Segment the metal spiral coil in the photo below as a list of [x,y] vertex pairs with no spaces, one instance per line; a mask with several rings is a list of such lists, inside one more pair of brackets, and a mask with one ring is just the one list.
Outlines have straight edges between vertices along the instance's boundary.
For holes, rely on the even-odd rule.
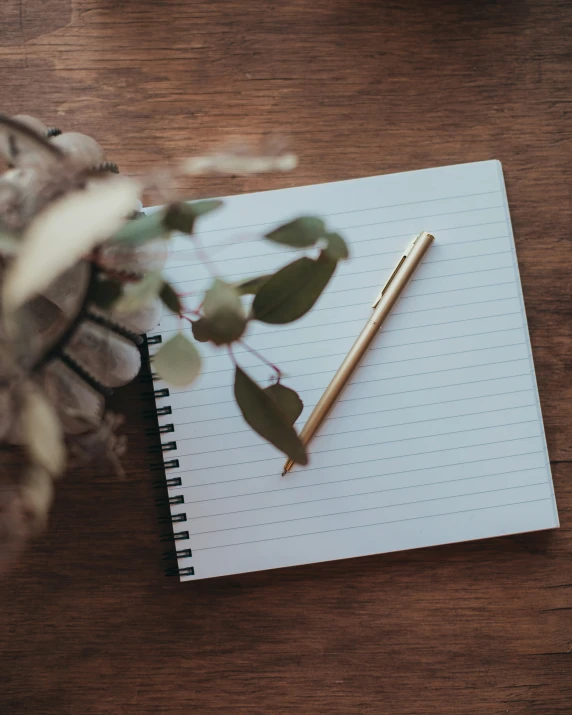
[[[161,471],[165,476],[152,482],[153,488],[160,489],[164,494],[165,488],[170,489],[182,486],[182,477],[170,475],[172,471],[180,468],[180,462],[178,458],[162,459],[160,455],[177,450],[177,442],[173,440],[148,446],[149,455],[156,455],[157,460],[149,463],[150,472]],[[146,419],[153,420],[154,424],[146,429],[146,436],[153,437],[175,433],[175,424],[171,423],[160,425],[157,418],[172,415],[173,411],[170,405],[143,409],[143,415]],[[188,530],[175,531],[174,525],[187,522],[187,514],[183,511],[157,517],[161,525],[169,524],[173,530],[160,536],[160,541],[173,543],[188,540],[190,535]],[[145,358],[146,368],[139,378],[141,384],[151,387],[158,378],[151,368],[148,346],[162,344],[161,335],[151,335],[144,338],[141,348]],[[158,497],[155,501],[157,506],[163,509],[185,504],[184,494],[171,495],[169,491],[166,495]],[[193,557],[191,548],[175,549],[163,553],[163,560],[176,562],[180,559]],[[194,566],[179,567],[177,563],[164,569],[167,576],[195,576]],[[158,398],[166,398],[170,396],[169,388],[149,389],[141,393],[141,399],[152,401]]]

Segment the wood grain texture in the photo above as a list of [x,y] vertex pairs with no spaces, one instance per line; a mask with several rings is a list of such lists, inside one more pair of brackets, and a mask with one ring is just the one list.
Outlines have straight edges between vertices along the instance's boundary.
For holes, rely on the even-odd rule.
[[21,715],[149,715],[305,713],[407,715],[570,715],[572,711],[572,384],[570,195],[572,134],[572,4],[553,0],[386,0],[162,0],[2,0],[0,7],[0,81],[4,113],[29,112],[65,129],[80,129],[98,138],[126,174],[140,175],[159,161],[204,150],[230,138],[257,138],[273,131],[286,135],[301,159],[300,168],[287,176],[211,179],[184,187],[190,196],[219,195],[492,158],[504,164],[562,527],[559,531],[181,585],[162,576],[154,503],[136,385],[126,389],[117,401],[129,414],[128,478],[122,482],[89,470],[70,474],[60,486],[50,529],[0,587],[0,712]]

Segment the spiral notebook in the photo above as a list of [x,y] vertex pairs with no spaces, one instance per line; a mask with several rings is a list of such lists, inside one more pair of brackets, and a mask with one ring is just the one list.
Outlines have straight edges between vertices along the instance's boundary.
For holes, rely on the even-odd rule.
[[[407,243],[421,230],[434,233],[435,242],[310,448],[310,464],[281,478],[284,455],[258,437],[244,422],[233,399],[233,366],[225,351],[202,344],[203,374],[188,390],[157,383],[155,395],[172,516],[178,575],[184,581],[389,552],[557,527],[558,520],[505,188],[499,161],[476,163],[230,197],[223,209],[202,219],[198,233],[222,276],[234,280],[271,272],[298,255],[261,238],[268,230],[299,215],[321,215],[348,240],[351,259],[339,264],[336,274],[312,311],[297,322],[284,326],[252,324],[246,341],[287,374],[284,383],[298,390],[306,406],[296,425],[301,427],[366,321],[372,302]],[[187,237],[176,238],[165,273],[181,293],[199,296],[211,280]],[[268,383],[270,370],[251,353],[237,345],[235,357],[256,381]],[[165,314],[155,335],[148,337],[151,354],[178,329],[179,319]]]

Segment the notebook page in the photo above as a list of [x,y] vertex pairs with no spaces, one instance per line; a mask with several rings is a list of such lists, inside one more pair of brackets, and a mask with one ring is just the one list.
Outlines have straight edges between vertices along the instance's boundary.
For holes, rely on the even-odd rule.
[[[558,522],[509,213],[500,162],[484,162],[225,198],[225,208],[201,220],[198,233],[221,275],[230,281],[271,272],[298,256],[296,252],[260,239],[269,229],[298,215],[320,215],[347,239],[351,252],[312,311],[300,320],[285,326],[251,325],[245,342],[285,372],[284,384],[298,390],[306,406],[296,425],[301,428],[371,313],[371,304],[411,237],[426,229],[436,240],[310,447],[310,465],[280,477],[285,457],[246,426],[233,399],[233,366],[225,350],[202,344],[203,372],[190,389],[175,389],[159,381],[155,389],[169,388],[169,396],[157,399],[157,407],[171,406],[171,414],[158,417],[160,425],[174,425],[174,431],[162,440],[176,443],[164,460],[177,459],[178,468],[167,468],[167,477],[180,482],[169,490],[185,502],[171,507],[173,516],[186,515],[186,521],[174,524],[178,550],[193,554],[179,559],[179,567],[194,569],[188,580],[400,550],[556,527]],[[176,238],[165,273],[193,308],[211,279],[188,238]],[[233,352],[243,368],[262,385],[270,383],[271,370],[252,353],[238,345]],[[180,321],[174,316],[164,316],[157,332],[164,342],[176,333]]]

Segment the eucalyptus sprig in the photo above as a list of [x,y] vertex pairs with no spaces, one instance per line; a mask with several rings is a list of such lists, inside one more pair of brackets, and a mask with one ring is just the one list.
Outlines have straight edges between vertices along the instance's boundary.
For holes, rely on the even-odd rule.
[[[287,171],[296,165],[295,155],[273,151],[244,152],[244,147],[183,159],[138,181],[122,176],[95,140],[78,132],[62,133],[25,114],[11,118],[0,115],[0,161],[7,169],[0,176],[0,400],[15,407],[0,434],[26,447],[32,472],[22,487],[35,495],[35,511],[45,515],[51,499],[51,483],[64,469],[67,455],[106,451],[113,463],[125,446],[114,434],[115,419],[102,420],[100,400],[112,387],[132,380],[141,361],[136,347],[137,335],[129,326],[135,316],[148,328],[145,310],[152,316],[158,300],[179,319],[180,330],[154,354],[154,371],[177,388],[191,385],[201,371],[200,342],[209,342],[227,352],[235,370],[234,396],[245,420],[256,432],[298,463],[305,464],[308,457],[294,427],[303,407],[300,397],[282,382],[282,371],[244,342],[252,321],[281,326],[299,319],[312,308],[333,275],[338,262],[349,257],[343,237],[329,230],[320,218],[305,215],[267,232],[263,240],[302,251],[303,255],[274,272],[231,283],[218,274],[196,231],[197,224],[223,205],[219,200],[181,202],[172,187],[186,175]],[[188,310],[184,298],[145,254],[166,252],[172,235],[184,235],[194,242],[196,258],[207,266],[213,278],[196,310]],[[232,347],[237,343],[271,367],[276,378],[269,387],[258,385],[238,362]],[[122,357],[100,366],[86,355],[85,320],[90,339],[105,329]],[[167,205],[149,214],[140,212],[142,194],[149,188],[159,191]],[[50,390],[66,399],[52,400]],[[53,374],[65,382],[55,384]],[[74,380],[71,392],[65,385]],[[41,324],[42,339],[36,335]]]
[[[239,366],[231,347],[242,339],[252,321],[276,325],[288,324],[299,319],[312,308],[334,273],[338,261],[348,258],[348,248],[339,233],[329,232],[324,222],[316,217],[304,216],[276,228],[264,236],[265,240],[299,249],[320,248],[316,257],[302,256],[273,273],[230,283],[216,276],[204,294],[199,310],[190,319],[186,314],[183,299],[160,273],[149,273],[137,282],[126,283],[123,287],[111,281],[101,282],[96,297],[102,307],[128,312],[135,310],[159,297],[168,310],[190,323],[190,330],[181,328],[175,336],[162,345],[153,358],[155,372],[167,382],[178,387],[188,386],[199,376],[202,357],[196,343],[209,342],[218,347],[226,346],[235,367],[234,395],[246,422],[259,434],[296,462],[305,465],[308,457],[293,425],[303,409],[302,401],[295,391],[283,385],[281,371],[273,365],[276,376],[275,383],[263,389]],[[111,244],[141,245],[159,239],[168,239],[174,231],[193,238],[197,219],[223,206],[221,201],[199,201],[191,203],[173,203],[154,213],[137,218],[125,224],[110,240]],[[248,309],[243,299],[246,295],[254,296]]]

